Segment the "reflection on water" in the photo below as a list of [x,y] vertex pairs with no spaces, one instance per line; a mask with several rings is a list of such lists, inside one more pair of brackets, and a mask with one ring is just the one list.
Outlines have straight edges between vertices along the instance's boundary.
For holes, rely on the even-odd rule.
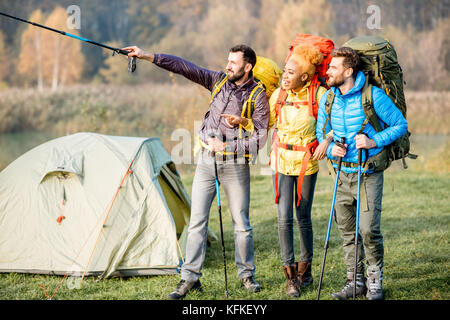
[[[443,154],[450,148],[450,136],[446,135],[413,135],[411,139],[411,152],[420,156],[417,160],[406,160],[410,170],[415,171],[419,171],[429,167],[427,163],[431,161],[437,161],[439,167],[439,162],[447,162],[442,164],[443,169],[450,167],[449,163],[450,159]],[[23,133],[5,134],[0,134],[0,169],[2,169],[10,163],[26,152],[39,145],[50,140],[58,137],[51,133],[21,132]],[[180,169],[186,169],[180,171],[187,171],[192,172],[194,165],[180,165]],[[396,161],[389,170],[394,170],[401,169],[401,161]],[[320,166],[322,173],[327,171],[325,161],[321,161]],[[185,166],[193,168],[184,168]],[[170,150],[166,150],[171,154]],[[257,172],[253,170],[251,172]]]
[[32,132],[23,132],[19,133],[5,134],[0,134],[0,169],[2,169],[10,163],[26,152],[41,144],[57,137],[57,136],[48,133]]

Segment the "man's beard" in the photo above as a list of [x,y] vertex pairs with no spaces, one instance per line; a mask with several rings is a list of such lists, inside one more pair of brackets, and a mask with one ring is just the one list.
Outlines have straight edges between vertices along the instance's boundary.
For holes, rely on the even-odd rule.
[[243,67],[240,69],[235,73],[229,70],[227,70],[228,81],[235,83],[243,78],[245,74],[244,67]]
[[327,81],[327,85],[330,87],[338,87],[344,84],[344,78],[342,75],[341,77],[337,77],[329,78]]

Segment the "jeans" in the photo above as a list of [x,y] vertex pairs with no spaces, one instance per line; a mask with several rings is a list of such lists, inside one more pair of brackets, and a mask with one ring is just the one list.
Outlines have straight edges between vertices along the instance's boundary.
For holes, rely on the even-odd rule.
[[[232,161],[218,161],[217,165],[221,191],[224,191],[228,201],[234,229],[235,261],[237,267],[238,275],[241,279],[254,275],[255,270],[252,228],[250,224],[249,216],[250,194],[250,174],[249,165],[244,163],[236,163]],[[202,275],[201,271],[205,259],[207,240],[207,231],[210,211],[212,203],[216,194],[214,162],[214,158],[205,152],[201,152],[198,161],[192,187],[192,196],[191,213],[186,248],[186,259],[181,268],[181,279],[189,281],[197,281]],[[213,211],[216,215],[217,208]],[[221,194],[221,201],[224,196]]]
[[[313,234],[311,216],[311,212],[315,186],[317,178],[317,173],[310,175],[305,175],[304,178],[301,193],[301,198],[300,205],[297,206],[298,195],[297,194],[297,186],[298,176],[289,176],[278,173],[279,200],[278,207],[278,231],[281,250],[281,256],[283,265],[291,265],[295,263],[293,225],[293,212],[295,207],[296,220],[300,234],[300,261],[307,263],[311,263],[313,258]],[[273,175],[273,182],[275,182],[275,175]]]

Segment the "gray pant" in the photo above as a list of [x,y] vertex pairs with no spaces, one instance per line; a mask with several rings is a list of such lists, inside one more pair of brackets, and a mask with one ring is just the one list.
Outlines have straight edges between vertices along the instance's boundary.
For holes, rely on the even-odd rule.
[[[252,231],[249,219],[250,187],[250,176],[249,165],[244,163],[235,163],[231,161],[226,162],[218,161],[217,165],[221,191],[224,191],[228,201],[234,229],[235,259],[239,277],[243,278],[254,275],[255,270]],[[201,270],[205,259],[207,240],[207,230],[210,211],[216,193],[214,163],[212,157],[203,152],[200,154],[192,186],[192,195],[191,214],[187,240],[185,261],[181,268],[181,279],[194,282],[202,276]],[[224,198],[221,192],[221,200]]]
[[[358,261],[357,272],[364,273],[364,267],[363,260],[366,259],[368,269],[373,271],[380,270],[383,266],[384,251],[383,238],[381,231],[381,216],[383,184],[383,172],[364,175],[361,185],[361,189],[366,192],[367,211],[363,210],[365,206],[360,205],[358,249]],[[342,237],[345,260],[348,272],[353,272],[355,261],[355,233],[356,211],[357,187],[357,181],[358,177],[357,173],[348,173],[340,172],[338,188],[336,195],[335,209],[337,225]]]

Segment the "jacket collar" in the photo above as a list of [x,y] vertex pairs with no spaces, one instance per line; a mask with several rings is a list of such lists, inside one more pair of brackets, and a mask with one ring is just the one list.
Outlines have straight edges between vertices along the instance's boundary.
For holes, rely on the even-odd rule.
[[334,94],[337,96],[349,96],[362,90],[363,87],[365,83],[365,76],[363,72],[362,71],[358,71],[357,77],[356,77],[354,86],[347,92],[343,95],[341,93],[338,87],[332,87],[331,90],[333,90]]
[[307,90],[311,83],[311,81],[309,81],[299,90],[291,90],[293,89],[288,90],[288,93],[294,95],[300,95]]

